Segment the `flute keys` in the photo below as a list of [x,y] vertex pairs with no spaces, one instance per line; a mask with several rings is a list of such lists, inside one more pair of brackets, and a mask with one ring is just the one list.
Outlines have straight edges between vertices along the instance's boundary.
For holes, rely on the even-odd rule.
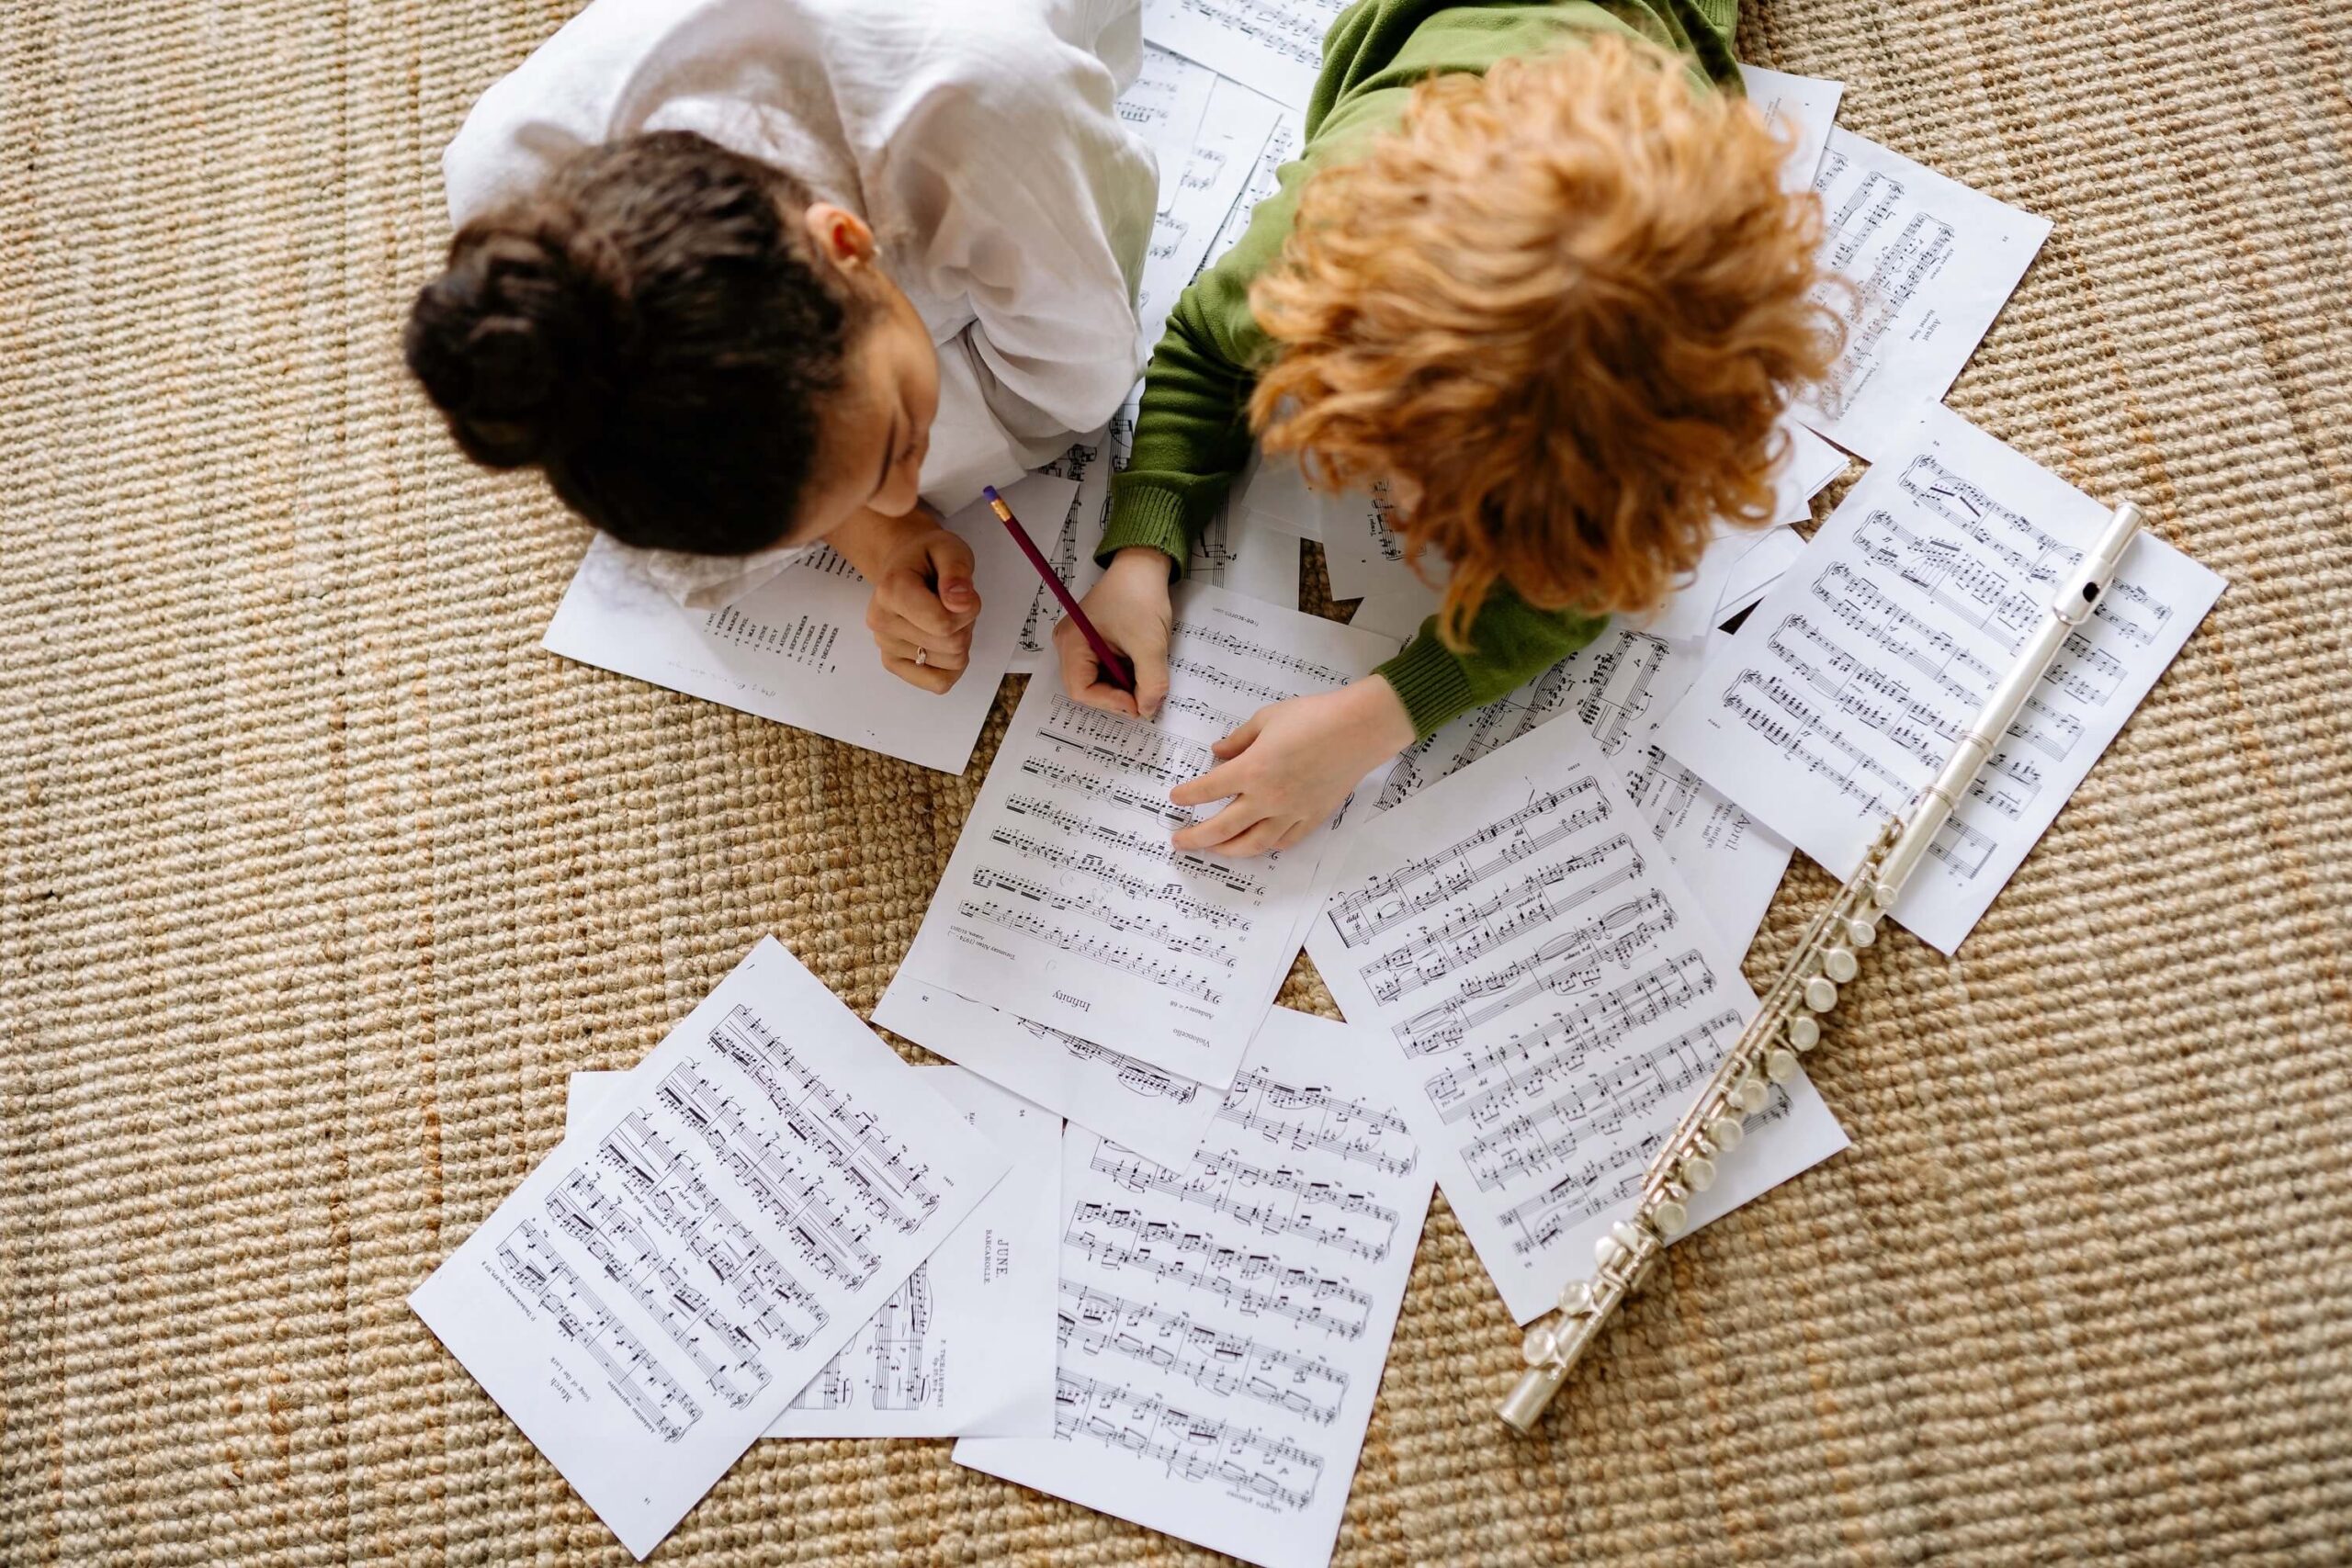
[[1662,1237],[1671,1237],[1680,1233],[1688,1224],[1688,1213],[1684,1204],[1670,1200],[1658,1203],[1651,1213],[1652,1224]]
[[1821,1036],[1820,1025],[1813,1016],[1802,1014],[1789,1019],[1786,1031],[1790,1044],[1797,1051],[1809,1050],[1817,1043]]
[[1854,981],[1859,972],[1858,959],[1851,950],[1841,946],[1829,948],[1823,955],[1824,973],[1831,980],[1841,985]]
[[1702,1156],[1693,1156],[1684,1161],[1680,1168],[1682,1183],[1692,1191],[1705,1191],[1713,1186],[1716,1174],[1716,1168],[1712,1160]]
[[1873,920],[1862,917],[1855,917],[1845,921],[1845,930],[1848,942],[1852,947],[1859,948],[1869,947],[1875,940],[1877,928]]
[[1556,1359],[1558,1351],[1557,1337],[1551,1325],[1540,1323],[1528,1329],[1523,1340],[1522,1352],[1525,1362],[1532,1366],[1546,1364]]
[[1773,1083],[1786,1085],[1796,1076],[1799,1065],[1795,1054],[1784,1048],[1776,1048],[1768,1054],[1765,1063],[1765,1075]]
[[1559,1309],[1564,1314],[1581,1315],[1591,1310],[1593,1292],[1589,1283],[1583,1280],[1572,1280],[1563,1288],[1559,1300]]
[[1807,1008],[1817,1013],[1828,1012],[1836,1004],[1838,996],[1836,986],[1826,976],[1815,976],[1806,980],[1804,989],[1804,999]]
[[1605,1234],[1595,1239],[1594,1251],[1597,1265],[1604,1269],[1613,1267],[1628,1255],[1628,1250],[1611,1235]]
[[1744,1127],[1736,1117],[1727,1115],[1717,1118],[1708,1124],[1707,1132],[1710,1138],[1718,1148],[1726,1152],[1736,1148],[1744,1136]]
[[1626,1221],[1612,1222],[1611,1232],[1621,1247],[1630,1255],[1638,1250],[1645,1239],[1642,1232]]
[[1742,1079],[1733,1091],[1733,1098],[1742,1110],[1751,1113],[1761,1111],[1769,1100],[1769,1092],[1763,1081],[1751,1074]]

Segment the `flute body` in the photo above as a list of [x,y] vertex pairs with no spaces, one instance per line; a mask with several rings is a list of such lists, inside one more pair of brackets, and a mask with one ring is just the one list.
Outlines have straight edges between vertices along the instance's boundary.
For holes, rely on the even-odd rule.
[[1882,825],[1854,874],[1814,919],[1738,1039],[1664,1141],[1646,1169],[1632,1211],[1596,1243],[1596,1273],[1564,1289],[1557,1314],[1530,1326],[1523,1348],[1528,1368],[1498,1410],[1505,1423],[1529,1433],[1619,1305],[1647,1279],[1670,1239],[1687,1226],[1690,1196],[1713,1185],[1717,1159],[1737,1148],[1744,1133],[1741,1116],[1764,1107],[1770,1083],[1793,1078],[1801,1057],[1821,1040],[1821,1017],[1836,1007],[1839,987],[1858,977],[1860,957],[1988,755],[2049,670],[2067,638],[2095,609],[2142,522],[2139,509],[2128,501],[2117,507],[2089,548],[2061,580],[2046,612],[1957,742],[1944,765],[1905,809]]

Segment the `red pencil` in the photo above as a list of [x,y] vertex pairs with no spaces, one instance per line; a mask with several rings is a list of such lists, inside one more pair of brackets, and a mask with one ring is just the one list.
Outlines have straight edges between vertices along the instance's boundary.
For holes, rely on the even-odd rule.
[[1054,594],[1068,617],[1075,624],[1097,659],[1106,681],[1116,689],[1133,694],[1136,686],[1129,662],[1114,651],[1083,614],[1076,601],[1040,552],[994,487],[984,487],[983,495],[1013,538],[1027,559]]

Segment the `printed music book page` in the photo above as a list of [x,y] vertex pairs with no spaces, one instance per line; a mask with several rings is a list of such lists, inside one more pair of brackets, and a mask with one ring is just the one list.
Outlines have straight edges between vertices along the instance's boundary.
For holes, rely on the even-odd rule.
[[764,939],[409,1297],[409,1304],[638,1559],[646,1556],[1007,1172],[1009,1162],[773,938]]
[[[640,573],[626,552],[601,533],[591,545],[550,625],[542,644],[552,653],[943,772],[960,773],[968,761],[1038,584],[1033,570],[985,502],[976,502],[946,521],[972,547],[976,561],[974,582],[983,603],[964,677],[945,694],[927,693],[888,671],[865,622],[871,589],[844,558],[827,547],[718,610],[688,610]],[[1004,491],[1005,499],[1043,548],[1051,539],[1039,529],[1066,516],[1077,487],[1071,479],[1036,474]]]
[[1874,464],[1888,458],[1922,408],[1942,399],[2014,290],[2051,230],[2050,221],[1992,198],[1842,129],[1832,129],[1815,182],[1826,211],[1823,265],[1852,281],[1859,294],[1826,296],[1847,324],[1846,350],[1826,383],[1797,411],[1818,433]]
[[1634,807],[1696,898],[1696,911],[1733,953],[1744,953],[1783,876],[1793,848],[1664,751],[1656,736],[1661,721],[1700,671],[1702,649],[1631,626],[1613,626],[1589,646],[1498,701],[1458,718],[1404,751],[1369,803],[1374,810],[1386,810],[1564,714],[1573,714],[1591,732],[1596,749],[1610,761]]
[[[768,1438],[942,1438],[966,1435],[1044,1436],[1052,1433],[1055,1349],[1053,1322],[1060,1218],[1060,1119],[959,1067],[918,1067],[926,1084],[1012,1163],[1011,1169],[796,1397],[766,1432]],[[624,1072],[574,1072],[568,1086],[566,1134],[583,1129]]]
[[[1648,1160],[1757,1007],[1731,947],[1723,941],[1582,724],[1546,724],[1388,810],[1351,824],[1331,852],[1334,893],[1307,936],[1307,950],[1342,1011],[1366,1036],[1356,1079],[1386,1084],[1514,1319],[1522,1323],[1550,1309],[1566,1282],[1590,1275],[1595,1240],[1631,1206]],[[1751,1137],[1722,1160],[1716,1183],[1689,1203],[1693,1229],[1845,1147],[1845,1136],[1802,1073],[1747,1122]]]
[[1323,37],[1346,6],[1348,0],[1144,0],[1143,31],[1148,41],[1173,51],[1294,110],[1306,110],[1319,69]]
[[1197,816],[1168,802],[1170,789],[1216,764],[1210,747],[1261,707],[1293,696],[1338,689],[1396,651],[1392,640],[1191,581],[1175,589],[1170,692],[1156,723],[1100,713],[1066,697],[1056,674],[1031,679],[900,973],[1214,1087],[1225,1087],[1295,956],[1298,934],[1317,902],[1312,882],[1330,829],[1319,829],[1294,849],[1241,860],[1175,852],[1169,837]]
[[[1904,808],[1937,772],[2046,610],[2055,585],[2109,515],[2107,508],[1941,406],[1933,406],[1848,495],[1798,559],[1727,643],[1716,649],[1660,732],[1665,748],[1841,878],[1854,872],[1882,821]],[[2073,635],[1907,886],[1893,917],[1939,951],[1953,953],[2220,594],[2223,580],[2144,532],[2130,547],[2112,585],[2083,628]]]
[[1056,1427],[1049,1439],[963,1439],[953,1451],[956,1462],[1270,1568],[1323,1568],[1333,1550],[1431,1190],[1428,1165],[1395,1109],[1363,1089],[1361,1032],[1280,1008],[1272,1011],[1195,1156],[1170,1167],[1073,1128],[1067,1141]]
[[913,976],[901,966],[873,1010],[873,1022],[950,1058],[1091,1133],[1126,1145],[1164,1165],[1188,1162],[1223,1097],[1218,1090],[1079,1037],[956,995]]

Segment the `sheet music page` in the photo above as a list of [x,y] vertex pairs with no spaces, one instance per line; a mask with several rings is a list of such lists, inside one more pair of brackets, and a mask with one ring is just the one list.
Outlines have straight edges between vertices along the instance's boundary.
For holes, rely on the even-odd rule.
[[1260,518],[1236,523],[1229,506],[1214,514],[1192,546],[1186,578],[1265,603],[1293,609],[1298,607],[1302,571],[1299,537],[1271,528]]
[[[936,695],[897,678],[885,668],[864,620],[871,589],[842,556],[826,547],[717,611],[687,609],[640,573],[627,552],[601,533],[591,545],[546,634],[542,645],[557,655],[944,772],[959,773],[968,761],[1038,584],[1032,570],[985,503],[974,503],[946,521],[974,548],[976,586],[983,604],[965,675],[949,693]],[[1066,515],[1076,487],[1069,479],[1033,475],[1004,491],[1008,502],[1032,531]],[[1051,536],[1035,533],[1042,548]]]
[[1010,1163],[778,943],[765,938],[408,1298],[411,1307],[633,1553],[642,1560],[1004,1175]]
[[1825,208],[1824,265],[1854,283],[1859,296],[1826,291],[1822,297],[1847,321],[1848,343],[1828,380],[1797,411],[1818,433],[1875,464],[1890,456],[1921,409],[1943,398],[2011,295],[2051,230],[2051,222],[1964,186],[1864,138],[1833,127],[1815,182]]
[[1347,0],[1145,0],[1143,29],[1148,41],[1176,51],[1294,110],[1306,110],[1319,69],[1323,37],[1347,6]]
[[1776,504],[1773,520],[1778,525],[1810,521],[1814,497],[1847,470],[1848,456],[1790,416],[1784,416],[1781,427],[1790,438],[1789,457],[1775,476]]
[[968,999],[912,976],[902,967],[884,992],[874,1011],[873,1022],[946,1056],[1088,1131],[1131,1147],[1163,1165],[1187,1163],[1222,1098],[1222,1091],[1063,1032]]
[[1257,207],[1280,190],[1280,168],[1296,157],[1304,141],[1303,113],[1283,106],[1276,114],[1264,146],[1248,184],[1210,246],[1203,261],[1204,267],[1215,265],[1240,241]]
[[1738,67],[1748,96],[1772,126],[1795,139],[1795,149],[1783,167],[1782,183],[1784,189],[1800,192],[1813,186],[1843,91],[1841,82],[1806,77],[1743,63]]
[[1590,730],[1596,749],[1610,762],[1638,813],[1695,897],[1698,913],[1733,953],[1744,953],[1784,875],[1792,847],[1663,750],[1656,734],[1664,716],[1699,672],[1702,649],[1634,626],[1614,624],[1590,645],[1501,700],[1457,718],[1403,752],[1370,805],[1383,812],[1565,714],[1573,714]]
[[1279,112],[1276,105],[1233,82],[1217,81],[1181,175],[1176,195],[1156,219],[1138,288],[1139,356],[1148,357],[1164,333],[1167,319],[1196,274],[1253,174]]
[[954,1450],[956,1462],[1271,1568],[1322,1568],[1331,1556],[1431,1190],[1428,1165],[1395,1109],[1363,1089],[1363,1033],[1329,1021],[1274,1009],[1195,1156],[1170,1168],[1074,1129],[1068,1141],[1056,1436],[1045,1440],[964,1439]]
[[1293,850],[1239,861],[1175,852],[1168,839],[1195,815],[1167,801],[1170,787],[1214,766],[1210,745],[1269,703],[1345,685],[1396,650],[1392,642],[1322,619],[1187,581],[1175,590],[1170,693],[1156,723],[1103,714],[1071,702],[1052,675],[1030,682],[901,971],[904,975],[1222,1089],[1295,955],[1297,932],[1314,908],[1312,880],[1329,829],[1322,828]]
[[1141,136],[1153,152],[1159,179],[1156,210],[1165,212],[1171,207],[1216,82],[1215,73],[1175,52],[1147,42],[1138,76],[1118,98],[1114,107],[1119,118]]
[[[1012,1163],[1011,1170],[797,1396],[764,1435],[771,1438],[942,1438],[966,1435],[1042,1436],[1052,1432],[1055,1344],[1051,1329],[1060,1218],[1060,1119],[960,1067],[920,1067],[924,1082]],[[566,1134],[585,1127],[599,1103],[626,1073],[582,1071],[571,1075],[566,1105]]]
[[[1665,747],[1840,877],[1852,874],[1882,820],[1903,808],[1935,773],[2042,615],[2057,581],[2108,516],[2107,508],[1939,405],[1850,491],[1797,562],[1709,662],[1663,728]],[[2142,534],[2085,630],[2075,634],[1915,874],[1893,916],[1945,953],[1956,949],[2219,595],[2223,581],[2158,538]]]
[[[1074,481],[1077,488],[1050,540],[1036,537],[1041,551],[1075,598],[1082,600],[1102,575],[1094,558],[1094,548],[1108,517],[1111,479],[1125,466],[1131,445],[1138,387],[1113,417],[1106,428],[1076,443],[1038,472]],[[1009,661],[1009,673],[1032,673],[1047,666],[1053,633],[1064,615],[1051,590],[1033,578],[1029,607]],[[1016,506],[1016,514],[1035,536],[1043,532]]]
[[[1583,725],[1548,724],[1387,810],[1351,825],[1333,851],[1335,892],[1309,932],[1306,948],[1343,1013],[1379,1042],[1363,1061],[1398,1103],[1512,1316],[1522,1323],[1550,1308],[1566,1281],[1590,1274],[1593,1241],[1627,1209],[1649,1158],[1756,1008],[1733,949],[1724,942]],[[1844,1135],[1802,1074],[1748,1122],[1755,1137],[1724,1160],[1715,1186],[1690,1202],[1693,1229],[1845,1146]]]

